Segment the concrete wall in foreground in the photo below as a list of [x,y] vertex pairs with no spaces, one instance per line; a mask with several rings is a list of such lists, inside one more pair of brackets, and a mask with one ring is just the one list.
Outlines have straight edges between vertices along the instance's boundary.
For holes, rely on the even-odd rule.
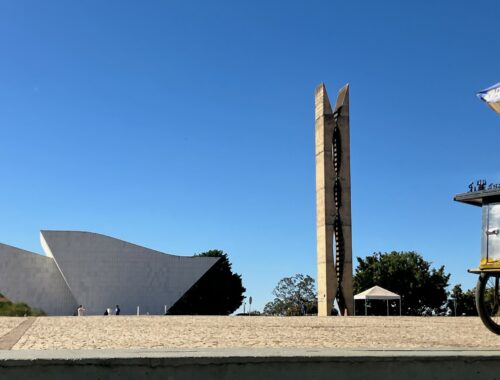
[[106,308],[114,308],[118,303],[123,314],[135,314],[138,305],[142,314],[163,314],[165,305],[169,308],[209,269],[214,265],[218,258],[208,257],[183,257],[166,254],[103,235],[89,232],[69,231],[41,231],[41,242],[47,256],[52,256],[56,262],[78,304],[83,304],[89,315],[101,315]]
[[241,380],[270,379],[303,380],[308,379],[362,380],[373,379],[387,380],[392,379],[452,380],[469,379],[493,380],[499,378],[500,368],[500,355],[498,351],[485,351],[470,352],[457,350],[453,351],[379,351],[369,350],[354,352],[347,350],[332,353],[319,349],[298,349],[280,354],[266,354],[266,350],[230,350],[199,353],[197,348],[185,351],[149,351],[137,352],[133,350],[109,351],[102,350],[66,351],[34,351],[24,350],[0,352],[0,379],[70,379],[74,380],[101,379],[163,379],[180,380],[195,379],[216,380],[235,379]]
[[50,315],[72,315],[76,307],[76,301],[69,290],[54,261],[52,258],[47,257],[0,243],[0,292],[6,297],[13,302],[25,302],[31,307],[40,309]]

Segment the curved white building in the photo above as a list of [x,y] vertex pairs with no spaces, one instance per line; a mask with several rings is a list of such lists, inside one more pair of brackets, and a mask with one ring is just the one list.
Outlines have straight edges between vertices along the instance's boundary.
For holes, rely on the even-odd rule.
[[25,302],[32,307],[38,308],[50,315],[72,315],[80,303],[85,306],[87,315],[102,315],[107,308],[114,308],[118,303],[122,314],[135,314],[139,305],[141,314],[163,314],[169,308],[185,293],[214,265],[218,258],[208,257],[182,257],[163,253],[100,234],[75,231],[41,231],[40,237],[45,256],[0,244],[0,292],[13,302]]

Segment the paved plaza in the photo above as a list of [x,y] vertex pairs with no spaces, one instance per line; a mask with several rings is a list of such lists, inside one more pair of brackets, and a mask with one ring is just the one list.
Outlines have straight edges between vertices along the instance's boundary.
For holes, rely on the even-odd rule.
[[78,317],[0,318],[0,344],[3,349],[19,350],[32,349],[40,350],[77,349],[150,349],[225,348],[335,348],[358,349],[420,349],[431,348],[464,349],[500,349],[500,337],[489,332],[477,317],[279,317],[194,316],[90,316]]

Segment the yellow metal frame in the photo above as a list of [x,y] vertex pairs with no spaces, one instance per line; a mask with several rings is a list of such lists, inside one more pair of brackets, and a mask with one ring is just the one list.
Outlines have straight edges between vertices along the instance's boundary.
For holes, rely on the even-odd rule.
[[499,269],[500,271],[500,260],[490,261],[485,260],[487,259],[482,259],[480,262],[479,269]]
[[498,268],[475,268],[471,269],[467,269],[468,273],[478,274],[485,273],[500,273],[500,269]]

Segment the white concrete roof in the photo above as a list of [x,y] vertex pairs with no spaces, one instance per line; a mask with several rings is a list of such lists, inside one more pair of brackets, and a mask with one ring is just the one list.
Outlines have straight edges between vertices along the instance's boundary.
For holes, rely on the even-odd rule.
[[374,299],[385,300],[400,299],[399,295],[383,288],[379,286],[375,286],[358,294],[354,296],[354,299]]

